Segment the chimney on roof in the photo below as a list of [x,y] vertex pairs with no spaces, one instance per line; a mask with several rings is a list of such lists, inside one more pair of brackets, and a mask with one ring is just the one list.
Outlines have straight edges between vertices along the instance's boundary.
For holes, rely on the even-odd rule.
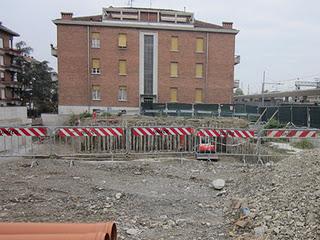
[[232,29],[233,25],[233,22],[222,22],[222,24],[223,28],[228,29]]
[[64,20],[71,20],[73,16],[73,13],[71,12],[61,12],[61,18]]

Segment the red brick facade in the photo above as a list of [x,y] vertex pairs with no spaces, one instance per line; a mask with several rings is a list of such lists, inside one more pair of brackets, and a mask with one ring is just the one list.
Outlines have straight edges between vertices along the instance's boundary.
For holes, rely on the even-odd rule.
[[[102,107],[117,107],[121,108],[130,107],[138,108],[140,103],[139,86],[139,32],[149,32],[157,34],[158,42],[158,91],[157,98],[158,102],[170,102],[170,88],[177,88],[177,101],[183,103],[195,103],[195,89],[203,89],[203,103],[231,103],[234,80],[234,62],[236,30],[231,29],[233,33],[222,27],[215,31],[207,31],[202,28],[197,31],[186,31],[182,29],[145,29],[141,26],[136,28],[123,26],[105,26],[82,20],[80,24],[69,24],[77,21],[65,19],[55,21],[57,28],[58,67],[59,77],[59,106],[91,106],[95,108]],[[91,74],[92,59],[100,59],[100,75]],[[127,36],[127,48],[122,49],[118,47],[118,35],[124,32]],[[92,100],[91,93],[93,85],[100,85],[101,100]],[[91,42],[92,33],[100,33],[100,48],[91,48]],[[118,101],[119,86],[127,86],[127,101]],[[126,60],[127,75],[120,77],[118,68],[119,60]],[[196,53],[196,38],[204,38],[204,53]],[[170,62],[178,62],[178,77],[170,77]],[[203,78],[196,78],[196,63],[203,63]],[[178,37],[178,51],[171,51],[171,40],[173,36]]]
[[16,65],[14,60],[15,56],[19,56],[21,54],[17,50],[13,49],[13,37],[19,36],[18,34],[7,28],[0,23],[0,56],[1,60],[0,65],[0,106],[10,106],[21,105],[20,97],[18,94],[19,90],[21,87],[17,81],[17,73],[19,69]]

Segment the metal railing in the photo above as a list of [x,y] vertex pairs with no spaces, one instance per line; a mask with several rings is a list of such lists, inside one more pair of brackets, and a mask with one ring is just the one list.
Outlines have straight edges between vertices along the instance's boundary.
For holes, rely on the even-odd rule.
[[0,127],[0,157],[23,156],[37,157],[66,156],[87,155],[91,156],[106,155],[131,154],[148,154],[152,155],[165,154],[195,154],[199,149],[199,145],[205,142],[215,146],[214,154],[218,156],[234,156],[241,157],[244,161],[248,158],[254,158],[259,162],[263,163],[267,161],[271,158],[277,158],[291,155],[298,151],[292,144],[302,140],[307,140],[314,143],[314,145],[319,145],[318,129],[284,129],[256,130],[238,129],[200,128],[172,126],[135,126],[131,127],[115,126],[65,126],[45,127]]

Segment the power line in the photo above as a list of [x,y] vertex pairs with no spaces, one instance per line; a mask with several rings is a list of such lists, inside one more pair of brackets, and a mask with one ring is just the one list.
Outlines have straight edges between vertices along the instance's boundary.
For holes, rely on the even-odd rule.
[[320,73],[317,74],[309,75],[293,78],[292,78],[284,80],[274,81],[276,80],[272,80],[270,81],[277,82],[289,82],[298,80],[307,78],[316,77],[320,76]]

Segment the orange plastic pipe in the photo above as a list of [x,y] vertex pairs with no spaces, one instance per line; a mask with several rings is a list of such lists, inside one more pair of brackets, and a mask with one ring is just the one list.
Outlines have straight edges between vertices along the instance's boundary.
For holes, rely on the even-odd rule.
[[0,240],[110,240],[108,233],[103,233],[99,232],[101,233],[95,233],[75,234],[62,233],[60,234],[20,234],[18,235],[14,234],[10,234],[0,235]]
[[109,234],[110,240],[117,240],[117,230],[115,222],[108,222],[106,223],[87,223],[89,224],[81,223],[0,223],[0,235],[5,235],[12,234],[16,235],[23,234],[65,234],[63,233],[72,234],[95,233],[100,232]]

